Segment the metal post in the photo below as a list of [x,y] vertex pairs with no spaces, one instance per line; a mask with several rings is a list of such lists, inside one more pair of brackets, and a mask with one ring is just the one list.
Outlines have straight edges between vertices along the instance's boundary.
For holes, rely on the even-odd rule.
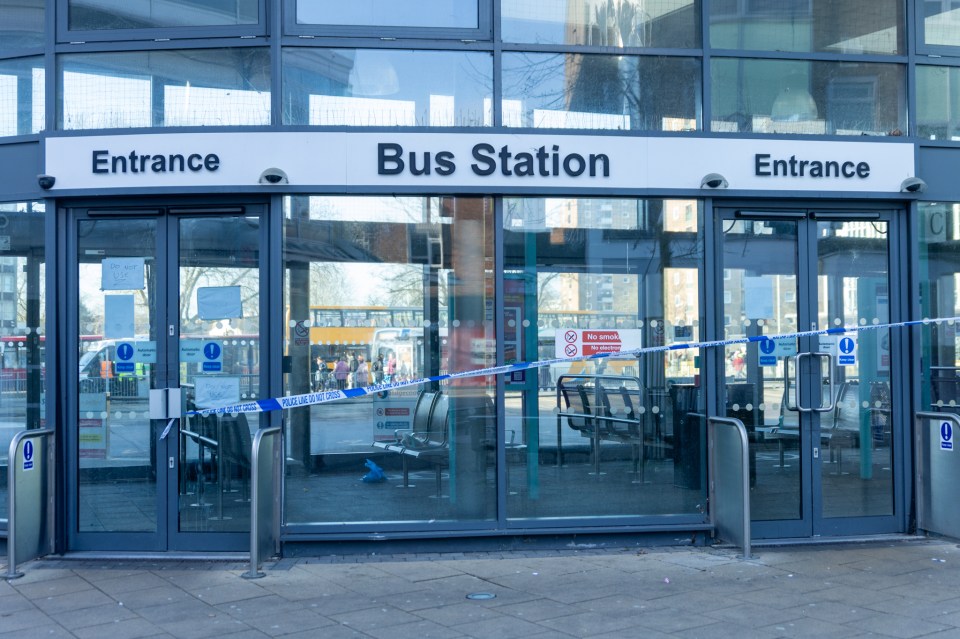
[[[53,504],[49,492],[53,485],[54,471],[54,443],[50,437],[55,432],[50,429],[30,429],[16,434],[10,444],[8,456],[8,535],[7,539],[8,553],[7,573],[3,575],[4,579],[10,580],[22,577],[23,573],[17,572],[16,567],[19,558],[27,559],[36,558],[52,551],[53,517]],[[47,474],[41,481],[40,495],[34,495],[34,504],[38,509],[35,515],[39,522],[21,521],[17,511],[17,467],[29,460],[21,462],[19,452],[21,442],[29,442],[34,439],[44,440],[44,459],[38,456],[33,468],[39,474]],[[26,527],[32,523],[37,536],[32,547],[18,552],[18,524]],[[23,544],[24,540],[20,540],[19,544]]]
[[[749,484],[750,479],[749,460],[749,443],[747,431],[741,420],[730,418],[710,417],[707,425],[725,425],[732,426],[739,436],[741,469],[738,477],[741,490],[742,510],[740,522],[732,522],[728,532],[735,537],[737,524],[742,529],[741,538],[744,559],[749,559],[751,555],[751,518]],[[716,476],[718,468],[718,462],[715,449],[715,437],[712,429],[708,429],[709,435],[710,462],[709,497],[711,524],[717,527],[726,528],[726,520],[722,519],[718,525],[718,515],[722,515],[716,494]]]
[[[251,461],[250,559],[250,569],[241,576],[246,579],[257,579],[266,576],[260,569],[262,565],[261,546],[261,535],[263,526],[270,526],[272,534],[266,540],[276,545],[278,521],[274,521],[276,511],[273,507],[274,496],[279,494],[277,477],[280,465],[277,453],[277,440],[282,432],[281,426],[257,430],[252,444]],[[262,491],[260,475],[261,469],[261,451],[265,439],[271,445],[270,456],[271,463],[269,467],[272,475],[268,490]],[[264,499],[270,500],[271,514],[270,522],[261,522],[260,510]]]

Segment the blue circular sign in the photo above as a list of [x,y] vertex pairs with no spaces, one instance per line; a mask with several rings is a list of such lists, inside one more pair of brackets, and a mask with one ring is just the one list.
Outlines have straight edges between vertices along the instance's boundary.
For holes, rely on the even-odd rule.
[[846,354],[852,353],[855,347],[855,343],[850,337],[846,337],[840,340],[839,347],[840,351]]
[[952,426],[950,422],[943,422],[940,429],[941,435],[941,441],[948,442],[952,440]]
[[215,360],[219,358],[221,353],[221,348],[218,343],[212,342],[208,342],[204,347],[203,351],[206,358],[210,360]]
[[759,347],[763,353],[768,355],[773,353],[776,348],[776,344],[774,340],[768,338],[761,341],[760,340]]
[[117,346],[116,353],[118,359],[125,361],[129,360],[133,357],[134,353],[134,349],[132,345],[128,343],[122,343]]
[[24,443],[23,450],[24,460],[30,462],[34,454],[34,446],[31,440],[27,439]]

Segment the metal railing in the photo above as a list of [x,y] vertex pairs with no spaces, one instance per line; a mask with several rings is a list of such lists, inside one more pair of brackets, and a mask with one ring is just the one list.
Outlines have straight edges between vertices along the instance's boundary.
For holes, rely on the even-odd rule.
[[10,443],[8,461],[8,503],[7,542],[8,560],[7,571],[3,578],[10,580],[23,576],[16,568],[18,564],[51,553],[54,546],[54,499],[53,495],[55,460],[54,430],[48,429],[32,429],[17,433]]
[[[960,459],[956,444],[957,435],[960,431],[960,416],[953,413],[939,412],[916,412],[914,419],[914,438],[916,477],[915,485],[917,509],[917,529],[960,539],[960,510],[956,505],[956,488],[960,483]],[[932,429],[923,427],[924,421],[937,428],[937,436],[931,436]]]
[[[709,508],[711,524],[719,536],[741,546],[745,560],[751,557],[751,517],[749,483],[749,444],[747,431],[741,420],[731,418],[709,417],[708,421],[709,479]],[[716,428],[719,426],[728,426],[733,428]]]
[[273,556],[279,552],[280,530],[280,485],[282,462],[282,427],[272,427],[259,430],[255,434],[252,445],[251,466],[250,537],[250,570],[242,575],[245,579],[254,579],[266,576],[260,569],[264,556]]

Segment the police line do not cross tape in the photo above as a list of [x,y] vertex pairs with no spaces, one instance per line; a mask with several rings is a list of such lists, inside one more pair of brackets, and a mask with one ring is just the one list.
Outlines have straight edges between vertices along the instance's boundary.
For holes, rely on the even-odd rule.
[[317,392],[244,402],[221,407],[187,411],[186,415],[193,416],[267,412],[320,404],[381,393],[396,389],[449,380],[488,376],[538,368],[552,365],[591,360],[637,358],[641,356],[669,351],[723,347],[732,345],[802,338],[823,335],[837,335],[875,330],[947,323],[952,324],[960,322],[960,316],[889,323],[880,323],[855,326],[845,326],[775,335],[762,335],[731,339],[696,342],[681,342],[673,344],[614,352],[605,352],[582,356],[523,362],[421,378],[372,385],[360,388]]

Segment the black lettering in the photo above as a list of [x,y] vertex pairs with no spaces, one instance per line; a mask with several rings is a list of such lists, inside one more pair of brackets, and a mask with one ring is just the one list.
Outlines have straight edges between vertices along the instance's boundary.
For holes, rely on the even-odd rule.
[[501,171],[504,176],[511,176],[512,174],[509,166],[508,161],[511,157],[511,153],[510,153],[507,145],[504,145],[501,149],[499,153]]
[[513,168],[517,176],[531,176],[535,174],[534,160],[534,156],[529,153],[522,152],[515,154],[516,162]]
[[[402,173],[404,169],[404,163],[402,158],[403,150],[401,145],[394,143],[378,143],[378,175],[396,175]],[[386,163],[391,163],[393,167],[388,167]]]
[[207,155],[204,159],[204,166],[207,170],[212,172],[218,170],[220,162],[218,155],[212,153]]
[[166,156],[162,155],[156,155],[151,166],[151,170],[156,173],[162,173],[166,172]]
[[[572,153],[564,158],[563,165],[564,170],[568,175],[576,177],[582,174],[586,168],[586,162],[583,157],[576,153]],[[577,168],[575,169],[571,166],[575,161],[577,164]]]
[[188,167],[191,171],[196,172],[202,170],[202,156],[198,154],[192,154],[188,157],[187,162]]
[[799,176],[803,177],[804,173],[804,169],[810,162],[806,160],[800,160],[799,163]]
[[755,175],[763,177],[769,176],[771,175],[770,168],[770,154],[755,154]]
[[139,168],[140,172],[146,172],[146,165],[152,156],[148,155],[139,155],[140,164]]
[[827,161],[825,164],[825,177],[831,177],[831,167],[833,170],[833,177],[840,177],[839,168],[839,163],[835,161]]
[[810,176],[819,178],[823,176],[823,163],[820,161],[810,161]]
[[868,177],[870,173],[870,167],[868,163],[864,162],[859,162],[856,167],[856,173],[859,178],[864,179]]
[[439,151],[436,156],[436,161],[437,167],[436,172],[438,175],[445,176],[453,174],[456,168],[454,161],[454,154],[449,151]]
[[132,151],[129,155],[130,163],[130,170],[133,174],[138,172],[137,163],[137,155],[136,151]]
[[789,175],[793,177],[797,177],[797,171],[796,164],[797,166],[797,161],[795,156],[791,156],[789,161],[790,167],[790,171]]
[[603,177],[609,177],[609,157],[605,154],[590,154],[590,176],[595,178],[596,174],[597,164],[602,161],[603,167]]
[[546,163],[548,156],[548,154],[544,146],[538,148],[536,155],[538,164],[539,175],[544,177],[549,176],[549,174]]
[[[116,173],[120,172],[125,173],[127,172],[127,158],[124,156],[113,156],[111,159],[111,172]],[[118,165],[120,168],[118,171]]]
[[109,161],[106,156],[110,152],[107,150],[94,150],[92,153],[92,173],[107,173],[110,171],[107,167]]
[[491,175],[496,169],[496,161],[488,155],[495,153],[495,149],[492,145],[485,143],[479,143],[472,148],[472,157],[478,162],[471,165],[473,172],[478,175],[485,176]]
[[[173,172],[178,170],[181,172],[185,172],[185,161],[183,156],[178,154],[173,154],[169,156],[168,171]],[[176,168],[176,165],[179,161],[179,169]]]
[[788,174],[788,166],[786,160],[774,160],[773,165],[773,175],[776,176],[780,175],[780,168],[783,172],[782,175],[787,176]]
[[559,176],[559,145],[552,145],[552,176]]
[[431,154],[427,152],[423,154],[424,158],[424,164],[423,168],[418,168],[416,162],[417,156],[416,152],[410,152],[409,159],[410,173],[417,176],[426,174],[428,176],[431,172]]
[[847,178],[851,178],[855,176],[854,164],[853,162],[847,161],[842,164],[842,171],[843,177]]

